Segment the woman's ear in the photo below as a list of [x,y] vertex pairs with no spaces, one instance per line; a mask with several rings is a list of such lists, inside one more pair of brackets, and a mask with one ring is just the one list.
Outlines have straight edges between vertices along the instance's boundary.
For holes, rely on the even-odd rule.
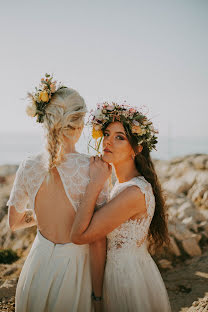
[[140,143],[140,145],[138,145],[138,152],[141,153],[143,149],[143,147]]

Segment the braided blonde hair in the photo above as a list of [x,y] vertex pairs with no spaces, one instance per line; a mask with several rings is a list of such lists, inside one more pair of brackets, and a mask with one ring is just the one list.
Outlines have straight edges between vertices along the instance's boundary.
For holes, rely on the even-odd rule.
[[53,96],[46,110],[46,113],[44,117],[43,127],[44,127],[46,131],[47,145],[46,147],[49,154],[48,170],[50,174],[50,170],[60,164],[64,159],[64,142],[64,137],[73,138],[76,134],[78,130],[83,127],[84,123],[84,117],[87,110],[86,105],[84,100],[77,91],[71,88],[64,88],[57,91]]

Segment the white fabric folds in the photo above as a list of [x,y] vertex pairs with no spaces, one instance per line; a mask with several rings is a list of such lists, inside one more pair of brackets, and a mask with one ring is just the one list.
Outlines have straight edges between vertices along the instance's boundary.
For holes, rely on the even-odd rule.
[[19,279],[16,291],[16,312],[82,312],[92,312],[91,291],[90,262],[89,264],[89,245],[76,245],[72,243],[60,244],[56,244],[46,239],[37,229],[37,233],[31,249],[22,269]]

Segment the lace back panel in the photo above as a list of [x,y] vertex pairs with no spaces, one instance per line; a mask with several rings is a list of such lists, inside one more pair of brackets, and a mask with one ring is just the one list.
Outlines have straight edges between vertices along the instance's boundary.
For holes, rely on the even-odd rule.
[[[8,207],[14,205],[17,211],[22,212],[28,209],[32,209],[35,219],[36,217],[34,209],[35,198],[37,193],[47,174],[47,156],[44,152],[39,154],[27,157],[26,159],[22,161],[17,171],[10,197],[7,203]],[[89,172],[90,156],[83,154],[76,153],[66,154],[66,160],[62,164],[57,167],[64,189],[69,200],[76,211],[77,211],[85,191],[86,187],[89,182]],[[98,198],[96,205],[99,209],[108,199],[108,184],[107,181]]]

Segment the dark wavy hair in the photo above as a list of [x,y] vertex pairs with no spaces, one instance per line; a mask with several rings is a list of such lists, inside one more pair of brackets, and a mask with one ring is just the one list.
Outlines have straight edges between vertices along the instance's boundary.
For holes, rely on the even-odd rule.
[[[131,145],[135,153],[135,159],[134,159],[137,170],[151,185],[155,199],[155,210],[154,215],[151,222],[148,234],[149,249],[153,251],[159,250],[164,244],[169,245],[170,241],[168,233],[167,220],[168,215],[167,213],[167,209],[165,204],[165,200],[162,189],[155,170],[153,162],[150,155],[150,151],[144,141],[141,145],[143,146],[142,152],[138,153],[138,148],[137,139],[131,131],[128,123],[122,122],[129,142]],[[105,123],[102,130],[104,131],[110,123]]]

